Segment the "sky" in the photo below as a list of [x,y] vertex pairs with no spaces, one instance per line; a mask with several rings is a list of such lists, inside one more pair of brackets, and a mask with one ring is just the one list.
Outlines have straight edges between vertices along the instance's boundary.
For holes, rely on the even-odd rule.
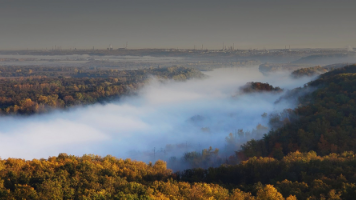
[[64,49],[75,48],[107,48],[111,43],[114,48],[124,47],[128,41],[128,48],[185,48],[202,47],[212,49],[222,48],[223,44],[241,49],[260,48],[282,48],[289,45],[293,48],[309,47],[314,48],[345,48],[349,46],[356,47],[356,28],[354,20],[356,19],[356,1],[346,0],[337,1],[333,0],[294,1],[288,0],[235,0],[231,1],[223,0],[182,0],[178,1],[164,0],[101,0],[62,0],[58,1],[38,0],[0,0],[0,49],[42,49],[60,46]]

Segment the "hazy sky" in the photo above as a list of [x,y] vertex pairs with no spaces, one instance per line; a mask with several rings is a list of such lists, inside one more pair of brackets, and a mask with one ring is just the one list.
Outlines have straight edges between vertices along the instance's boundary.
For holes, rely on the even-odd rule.
[[307,1],[301,0],[296,1],[282,0],[235,0],[231,1],[217,0],[182,0],[178,1],[164,0],[160,1],[154,0],[114,0],[110,1],[100,0],[0,0],[0,49],[52,48],[56,45],[65,48],[105,48],[112,44],[114,48],[124,47],[127,41],[129,48],[193,48],[195,44],[197,48],[204,44],[204,48],[222,48],[223,43],[231,46],[233,42],[237,48],[282,48],[286,45],[293,47],[345,47],[349,45],[356,48],[356,1],[340,0],[311,0]]

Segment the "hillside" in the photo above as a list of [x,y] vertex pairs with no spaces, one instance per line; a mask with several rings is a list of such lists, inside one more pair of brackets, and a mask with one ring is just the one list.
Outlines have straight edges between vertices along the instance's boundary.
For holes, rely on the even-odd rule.
[[[177,175],[166,168],[166,163],[162,161],[158,161],[154,164],[135,161],[118,159],[111,156],[101,157],[93,155],[85,155],[81,157],[70,156],[65,154],[61,154],[57,157],[51,157],[47,159],[27,161],[20,159],[14,159],[0,160],[0,199],[98,199],[102,200],[107,199],[180,199],[194,199],[198,200],[211,199],[223,199],[227,200],[242,199],[256,199],[250,192],[244,192],[237,188],[230,190],[222,185],[212,183],[179,181]],[[261,185],[256,192],[257,199],[263,199],[274,197],[284,198],[272,185]]]
[[294,78],[298,78],[306,76],[314,76],[322,74],[328,72],[328,69],[324,68],[320,66],[314,66],[316,67],[311,67],[298,69],[292,72],[291,75]]
[[309,67],[313,67],[313,65],[307,64],[303,64],[285,63],[265,63],[260,65],[259,66],[259,70],[262,74],[267,75],[278,72],[285,71],[290,72],[299,69]]
[[300,106],[294,110],[294,114],[298,115],[299,119],[293,122],[288,123],[280,129],[272,131],[261,140],[255,141],[253,140],[244,145],[241,152],[247,157],[260,156],[269,156],[277,158],[281,158],[291,152],[298,150],[304,152],[313,150],[319,155],[326,155],[330,153],[341,153],[345,151],[356,151],[356,136],[354,133],[356,130],[355,118],[356,114],[356,104],[354,100],[356,97],[356,65],[353,65],[337,69],[322,75],[316,80],[307,84],[306,89],[310,87],[317,88],[315,91],[303,98],[303,102],[299,102]]
[[356,62],[355,52],[348,52],[346,53],[338,54],[326,55],[312,55],[301,58],[293,62],[293,64],[304,64],[323,65],[327,65],[344,62],[345,62],[351,63]]
[[298,78],[308,76],[314,76],[322,74],[327,72],[330,71],[347,66],[349,64],[345,63],[337,63],[339,64],[334,64],[323,66],[318,66],[302,68],[295,70],[291,73],[291,77],[296,78]]
[[[323,157],[319,156],[314,152],[303,153],[295,152],[287,155],[280,160],[268,157],[255,157],[236,165],[223,165],[217,168],[201,169],[191,169],[178,173],[181,181],[196,182],[219,183],[230,188],[238,188],[245,192],[250,192],[253,194],[258,194],[258,190],[266,185],[271,185],[286,198],[293,199],[354,199],[356,194],[355,163],[355,154],[351,152],[345,152],[342,154],[331,154]],[[269,199],[283,199],[274,197]]]
[[240,92],[245,93],[263,92],[281,92],[284,90],[279,87],[274,87],[271,85],[267,83],[255,82],[249,82],[240,88]]
[[[286,110],[277,117],[270,118],[270,123],[278,124],[279,128],[271,131],[260,140],[251,140],[238,149],[239,138],[257,135],[258,130],[267,128],[260,125],[253,132],[246,132],[239,130],[235,135],[231,133],[226,139],[226,148],[234,148],[239,151],[229,157],[219,154],[219,149],[204,149],[201,154],[187,152],[184,156],[185,162],[192,162],[197,167],[205,166],[205,169],[196,168],[175,172],[167,168],[166,162],[158,161],[154,164],[135,161],[118,159],[111,156],[102,157],[93,155],[86,155],[79,157],[63,154],[45,159],[27,161],[20,159],[8,159],[0,160],[0,199],[203,199],[241,199],[245,200],[280,199],[294,200],[299,199],[354,199],[356,192],[356,157],[354,153],[356,149],[356,126],[355,122],[356,110],[356,65],[351,65],[322,74],[317,79],[300,88],[291,91],[285,98],[289,99],[294,94],[305,94],[297,99],[300,106],[293,110]],[[262,83],[256,83],[249,87],[259,91],[278,91],[278,87]],[[196,116],[191,119],[199,120],[202,116]],[[217,166],[209,168],[204,165]],[[177,160],[175,165],[182,164]]]

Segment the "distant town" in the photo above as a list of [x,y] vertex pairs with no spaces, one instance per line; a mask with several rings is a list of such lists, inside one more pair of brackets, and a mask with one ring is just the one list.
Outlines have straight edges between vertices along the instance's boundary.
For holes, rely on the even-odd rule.
[[352,47],[342,48],[291,48],[290,46],[286,46],[282,49],[237,49],[233,46],[224,46],[224,48],[218,49],[206,49],[202,44],[201,48],[182,49],[176,48],[154,48],[132,49],[127,48],[127,46],[123,48],[115,48],[111,45],[107,48],[97,48],[93,47],[89,49],[81,49],[73,48],[65,49],[59,46],[54,46],[53,48],[39,49],[8,50],[0,50],[0,54],[9,54],[36,55],[63,55],[78,54],[101,55],[138,55],[143,56],[147,55],[154,56],[176,56],[199,55],[211,55],[215,56],[219,55],[232,56],[241,56],[245,57],[262,55],[266,56],[297,55],[304,56],[309,54],[318,55],[345,54],[351,54],[356,52]]

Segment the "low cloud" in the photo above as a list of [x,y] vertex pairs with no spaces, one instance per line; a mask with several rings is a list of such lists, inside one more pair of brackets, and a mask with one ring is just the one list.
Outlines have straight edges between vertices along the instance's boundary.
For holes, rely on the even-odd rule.
[[181,157],[186,151],[199,151],[210,146],[214,148],[224,148],[225,138],[230,132],[234,132],[239,129],[252,130],[259,124],[268,127],[268,120],[260,115],[264,113],[280,112],[286,108],[292,108],[296,106],[287,102],[280,104],[273,104],[284,93],[255,93],[232,97],[240,87],[248,82],[267,82],[274,86],[278,86],[284,89],[292,89],[308,82],[311,78],[299,79],[290,79],[289,74],[279,73],[266,77],[259,72],[258,67],[236,68],[222,69],[206,72],[207,78],[182,82],[152,80],[134,96],[124,97],[106,104],[98,104],[80,107],[65,111],[57,111],[45,114],[25,117],[12,116],[0,118],[0,154],[2,158],[12,157],[29,159],[38,158],[45,158],[63,153],[80,156],[84,154],[111,155],[123,158],[128,158],[146,161],[153,161],[159,159],[167,160],[173,156]]

